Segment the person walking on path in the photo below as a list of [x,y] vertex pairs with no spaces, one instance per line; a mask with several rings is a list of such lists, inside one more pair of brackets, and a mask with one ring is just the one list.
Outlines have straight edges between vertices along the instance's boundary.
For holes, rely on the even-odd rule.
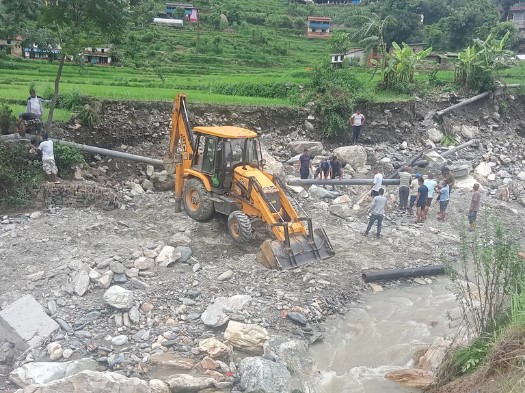
[[42,165],[43,169],[48,179],[48,181],[53,182],[56,184],[61,184],[57,176],[58,171],[54,160],[53,141],[48,139],[48,134],[44,133],[42,136],[43,141],[39,145],[38,150],[42,151]]
[[359,109],[357,109],[355,113],[351,116],[349,120],[350,124],[352,127],[352,143],[354,144],[358,144],[362,126],[365,122],[365,117],[361,113]]
[[473,186],[473,192],[470,206],[468,215],[469,227],[469,231],[473,231],[475,227],[475,223],[477,216],[477,214],[480,208],[481,193],[479,192],[480,184],[476,182]]
[[406,212],[408,205],[409,191],[411,180],[412,179],[411,175],[408,171],[408,167],[404,166],[398,174],[400,179],[399,194],[399,209],[402,213]]
[[415,204],[417,197],[419,185],[418,181],[421,176],[419,172],[415,174],[415,178],[412,179],[410,185],[410,197],[408,209],[410,215],[414,214],[413,213],[413,208]]
[[373,184],[370,190],[371,190],[371,197],[375,197],[379,195],[379,190],[381,189],[383,178],[383,176],[378,167],[374,170],[375,174],[373,180]]
[[380,236],[382,227],[382,223],[387,206],[387,199],[384,195],[384,188],[379,188],[378,195],[373,198],[370,208],[371,215],[369,219],[368,225],[364,233],[364,236],[368,236],[371,229],[375,221],[377,221],[377,232],[376,236],[379,240]]
[[432,172],[429,172],[428,175],[427,179],[424,180],[424,185],[427,187],[428,191],[428,195],[425,210],[425,218],[428,214],[428,212],[431,205],[434,194],[434,192],[438,184],[437,183]]
[[41,120],[43,113],[43,107],[44,99],[41,97],[36,95],[35,89],[31,88],[30,91],[30,96],[27,100],[26,109],[26,113],[32,113],[39,116]]
[[419,187],[418,188],[417,195],[415,203],[416,205],[416,223],[423,223],[426,218],[425,213],[426,203],[428,196],[428,188],[424,184],[424,180],[422,177],[418,177],[418,183]]
[[310,175],[310,170],[312,170],[312,159],[309,153],[308,149],[304,149],[303,154],[299,157],[300,165],[300,175],[301,179],[308,179]]
[[439,203],[440,209],[437,218],[438,220],[443,221],[445,220],[446,210],[449,203],[450,197],[449,187],[448,183],[445,179],[439,189]]

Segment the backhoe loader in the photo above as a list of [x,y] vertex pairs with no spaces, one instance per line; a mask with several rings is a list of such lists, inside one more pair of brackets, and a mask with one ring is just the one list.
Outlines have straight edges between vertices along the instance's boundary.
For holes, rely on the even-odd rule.
[[262,157],[260,143],[255,132],[243,128],[231,126],[207,127],[191,127],[186,106],[186,96],[178,93],[173,104],[171,137],[169,147],[164,160],[164,166],[169,173],[175,175],[175,212],[180,212],[183,206],[187,215],[198,221],[206,221],[216,212],[227,215],[228,230],[234,240],[239,243],[248,242],[252,237],[252,223],[256,220],[261,220],[269,226],[276,239],[264,241],[257,256],[258,261],[267,267],[281,269],[291,269],[315,261],[329,258],[334,255],[333,248],[323,228],[313,229],[312,220],[306,215],[299,217],[292,204],[293,198],[280,178],[264,171],[264,161]]

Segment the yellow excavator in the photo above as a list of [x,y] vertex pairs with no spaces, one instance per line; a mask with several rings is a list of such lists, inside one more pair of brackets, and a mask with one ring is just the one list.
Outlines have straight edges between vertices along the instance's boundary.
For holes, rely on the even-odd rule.
[[335,255],[333,248],[323,228],[313,229],[312,220],[306,215],[299,217],[292,204],[293,198],[280,178],[264,171],[264,162],[259,141],[255,132],[239,127],[230,126],[208,127],[191,127],[186,106],[186,96],[178,93],[173,104],[171,137],[169,147],[164,160],[164,166],[169,173],[175,175],[175,190],[176,212],[180,212],[183,206],[188,216],[198,221],[208,220],[216,212],[226,215],[228,219],[228,229],[233,239],[240,244],[252,239],[252,223],[256,220],[261,220],[269,226],[276,239],[264,241],[257,256],[258,261],[269,268],[290,269],[315,261],[329,258]]

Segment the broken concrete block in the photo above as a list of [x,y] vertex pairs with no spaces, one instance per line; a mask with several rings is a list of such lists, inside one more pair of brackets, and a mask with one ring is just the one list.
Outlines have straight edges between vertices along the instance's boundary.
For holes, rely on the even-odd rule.
[[46,314],[43,308],[32,295],[25,295],[0,312],[0,336],[9,342],[13,343],[19,350],[24,351],[29,348],[33,348],[39,345],[52,334],[59,329],[59,325],[51,318]]

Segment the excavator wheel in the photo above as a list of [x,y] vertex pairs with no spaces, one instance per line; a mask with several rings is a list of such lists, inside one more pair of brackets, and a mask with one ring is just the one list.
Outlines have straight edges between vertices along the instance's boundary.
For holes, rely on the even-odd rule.
[[230,234],[234,240],[238,243],[245,243],[249,241],[252,237],[252,226],[249,218],[246,214],[241,211],[233,211],[228,217],[228,227]]
[[214,205],[209,192],[206,189],[200,180],[194,178],[186,181],[183,193],[183,200],[184,208],[189,217],[198,221],[204,221],[209,219],[214,212]]

